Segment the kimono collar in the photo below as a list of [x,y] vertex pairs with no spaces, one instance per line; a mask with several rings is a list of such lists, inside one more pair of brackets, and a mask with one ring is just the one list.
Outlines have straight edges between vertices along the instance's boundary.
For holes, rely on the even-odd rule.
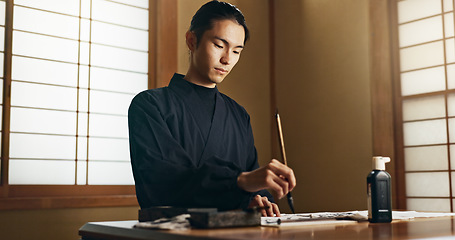
[[[170,89],[178,94],[180,98],[182,98],[198,124],[200,130],[208,136],[203,153],[198,165],[202,164],[207,159],[211,156],[216,155],[219,151],[220,146],[219,137],[223,132],[227,114],[226,110],[226,105],[221,93],[216,89],[216,100],[213,118],[211,122],[206,118],[202,117],[205,112],[201,107],[202,101],[196,92],[190,84],[190,83],[183,79],[184,76],[180,74],[174,74],[169,85]],[[209,128],[205,128],[200,126],[212,126]],[[204,132],[208,130],[210,132]]]
[[[175,73],[172,78],[169,84],[169,86],[170,88],[178,93],[183,96],[190,96],[193,91],[194,93],[194,88],[190,85],[193,84],[184,79],[184,75],[176,73]],[[219,88],[215,87],[217,93],[219,93],[218,89]]]

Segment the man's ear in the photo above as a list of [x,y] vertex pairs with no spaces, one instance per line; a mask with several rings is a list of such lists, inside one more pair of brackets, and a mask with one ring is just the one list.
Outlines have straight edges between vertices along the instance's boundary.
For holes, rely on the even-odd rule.
[[196,49],[197,43],[197,39],[195,33],[191,31],[187,31],[186,34],[186,43],[190,51],[194,51]]

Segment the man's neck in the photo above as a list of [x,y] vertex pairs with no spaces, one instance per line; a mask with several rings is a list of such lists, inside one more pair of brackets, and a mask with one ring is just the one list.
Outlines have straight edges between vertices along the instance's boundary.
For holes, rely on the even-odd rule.
[[189,70],[185,76],[184,78],[185,80],[197,85],[202,86],[208,88],[214,88],[216,87],[216,83],[212,82],[208,80],[203,80],[195,74],[192,74],[190,70]]

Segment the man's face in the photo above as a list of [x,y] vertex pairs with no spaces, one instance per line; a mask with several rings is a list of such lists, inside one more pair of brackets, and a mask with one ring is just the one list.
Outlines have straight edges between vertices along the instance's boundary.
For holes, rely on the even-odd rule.
[[204,32],[198,46],[194,49],[192,51],[190,66],[190,70],[192,70],[193,77],[192,81],[198,84],[208,87],[214,87],[216,84],[221,83],[237,63],[244,45],[245,32],[243,27],[233,20],[220,20],[213,23],[213,28]]

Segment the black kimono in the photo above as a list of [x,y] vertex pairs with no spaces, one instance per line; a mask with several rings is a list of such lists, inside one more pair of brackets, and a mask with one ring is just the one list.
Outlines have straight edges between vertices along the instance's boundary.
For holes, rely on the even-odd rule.
[[[201,207],[213,207],[222,210],[238,209],[247,207],[251,198],[259,193],[249,193],[239,188],[237,184],[237,178],[240,173],[258,168],[257,156],[249,116],[245,109],[230,98],[216,90],[213,117],[207,117],[207,111],[203,108],[204,104],[189,82],[183,79],[183,75],[175,74],[168,87],[143,91],[134,98],[130,106],[128,116],[131,160],[136,187],[137,198],[141,208],[156,206]],[[260,195],[272,196],[266,191],[261,191]]]

